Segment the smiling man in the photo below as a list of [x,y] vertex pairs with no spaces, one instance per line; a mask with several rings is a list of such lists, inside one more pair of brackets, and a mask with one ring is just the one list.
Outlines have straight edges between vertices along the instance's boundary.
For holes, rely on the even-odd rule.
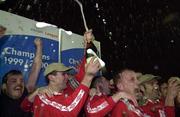
[[41,39],[37,38],[38,39],[35,39],[34,43],[36,47],[36,52],[34,60],[32,66],[27,83],[25,84],[23,75],[21,71],[17,70],[11,70],[4,75],[2,79],[2,84],[0,98],[0,117],[30,117],[32,116],[31,113],[24,112],[20,107],[20,105],[24,98],[35,89],[35,85],[38,78],[39,72],[41,68],[42,58],[42,43]]
[[180,86],[179,87],[179,82],[177,82],[175,78],[174,80],[173,78],[168,81],[167,92],[165,100],[160,100],[160,95],[158,83],[158,76],[155,76],[151,74],[144,74],[139,78],[140,84],[140,88],[144,95],[144,104],[140,107],[142,108],[144,112],[153,117],[175,117],[174,106],[174,100],[176,96]]

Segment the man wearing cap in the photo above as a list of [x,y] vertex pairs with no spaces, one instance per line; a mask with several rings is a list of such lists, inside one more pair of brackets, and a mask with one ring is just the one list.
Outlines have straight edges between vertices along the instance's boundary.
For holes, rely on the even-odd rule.
[[[44,95],[40,94],[38,90],[37,90],[27,98],[29,101],[33,101],[34,96],[35,97],[33,105],[33,109],[34,117],[54,117],[63,116],[72,117],[77,116],[79,112],[83,106],[86,99],[88,95],[89,90],[88,86],[89,87],[93,78],[100,68],[100,65],[98,61],[94,61],[94,59],[92,59],[89,64],[87,64],[84,77],[79,86],[75,90],[71,96],[66,97],[63,91],[66,87],[67,80],[66,75],[65,75],[68,70],[71,70],[71,68],[67,67],[60,63],[53,63],[47,66],[46,70],[45,70],[44,74],[49,83],[45,90],[47,90],[53,94],[53,96],[49,97],[47,96],[49,95]],[[24,105],[23,109],[24,108],[27,108],[25,107],[29,105]],[[25,99],[23,103],[26,103],[27,99],[25,102]]]
[[144,112],[153,117],[173,117],[175,116],[174,109],[174,98],[175,98],[177,94],[178,88],[177,82],[174,80],[170,81],[168,84],[167,96],[166,97],[165,101],[164,103],[161,99],[160,101],[160,95],[158,83],[159,76],[155,76],[151,74],[144,74],[146,75],[142,75],[139,79],[140,85],[140,89],[143,93],[145,98],[143,99],[145,100],[143,105],[141,107],[144,111]]

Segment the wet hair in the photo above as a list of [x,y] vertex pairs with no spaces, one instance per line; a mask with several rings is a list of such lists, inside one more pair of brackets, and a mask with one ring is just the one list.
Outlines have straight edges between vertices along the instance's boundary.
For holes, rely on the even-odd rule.
[[134,71],[132,70],[127,68],[123,68],[125,69],[122,69],[118,71],[117,70],[113,76],[113,80],[115,85],[116,86],[121,79],[122,77],[122,73],[126,71]]
[[90,88],[96,88],[96,86],[97,84],[102,82],[103,78],[103,76],[97,76],[93,78]]
[[22,72],[18,70],[11,70],[5,74],[2,78],[2,84],[6,83],[4,84],[6,84],[9,76],[16,75],[22,75]]

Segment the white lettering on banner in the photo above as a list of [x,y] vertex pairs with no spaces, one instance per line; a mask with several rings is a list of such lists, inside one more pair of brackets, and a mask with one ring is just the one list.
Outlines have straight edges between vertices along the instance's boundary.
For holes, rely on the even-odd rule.
[[4,54],[13,55],[21,56],[30,58],[31,60],[34,56],[34,53],[31,53],[23,51],[15,50],[15,49],[10,47],[6,47],[5,49],[4,47]]
[[79,61],[72,58],[69,58],[69,63],[75,65],[79,65],[81,63]]
[[4,57],[5,64],[11,64],[15,65],[19,64],[21,67],[23,65],[24,61],[23,59],[13,58],[11,57],[7,58],[9,57]]
[[[26,60],[18,58],[10,57],[8,57],[4,56],[4,63],[6,64],[13,65],[17,65],[27,67],[31,67],[33,62],[33,60],[26,59]],[[42,68],[46,68],[48,65],[48,63],[42,63]]]
[[[5,47],[2,53],[4,55],[8,54],[6,55],[12,55],[24,57],[28,57],[29,59],[33,59],[35,55],[35,54],[30,52],[17,50],[14,48],[10,47],[6,47],[6,49]],[[50,56],[43,55],[42,58],[42,59],[46,60],[50,60]]]

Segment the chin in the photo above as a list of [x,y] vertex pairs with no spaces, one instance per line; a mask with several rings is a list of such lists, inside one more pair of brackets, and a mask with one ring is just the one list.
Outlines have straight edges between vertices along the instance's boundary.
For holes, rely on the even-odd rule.
[[19,99],[22,95],[23,94],[19,95],[13,95],[12,98],[15,99]]
[[17,93],[13,95],[13,97],[20,98],[21,97],[23,93],[21,92],[17,92]]

